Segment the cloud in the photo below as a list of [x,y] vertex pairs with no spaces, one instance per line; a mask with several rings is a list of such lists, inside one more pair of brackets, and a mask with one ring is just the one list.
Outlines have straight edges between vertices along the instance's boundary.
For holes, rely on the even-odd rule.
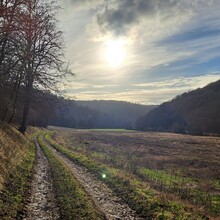
[[[70,98],[75,98],[78,100],[116,100],[129,101],[137,103],[146,104],[160,104],[163,102],[170,100],[176,96],[188,91],[199,88],[203,87],[212,82],[216,81],[220,79],[220,72],[210,74],[191,77],[181,77],[177,78],[151,82],[147,83],[142,83],[131,85],[126,89],[118,88],[116,89],[117,85],[104,85],[102,87],[91,85],[85,89],[79,90],[74,92],[74,88],[68,92],[67,96]],[[114,87],[113,89],[106,90],[105,86]],[[120,85],[117,86],[120,87]]]
[[79,10],[80,8],[81,10],[84,9],[88,10],[89,7],[89,9],[96,8],[100,3],[104,2],[101,0],[64,0],[64,3],[68,5],[74,6],[74,8]]
[[150,89],[154,89],[161,90],[161,91],[165,89],[173,90],[180,89],[184,92],[185,91],[191,90],[203,87],[208,84],[212,82],[216,81],[220,79],[220,73],[218,72],[216,73],[215,73],[204,75],[197,76],[191,77],[182,77],[160,81],[145,83],[134,84],[134,87],[141,88]]
[[[188,21],[191,21],[193,16],[198,8],[203,7],[211,4],[213,0],[119,0],[109,0],[104,2],[98,11],[97,11],[94,19],[92,24],[88,28],[95,36],[97,40],[103,39],[103,36],[118,37],[125,37],[129,38],[133,41],[139,39],[143,39],[146,43],[146,39],[153,39],[171,35],[179,30],[180,30],[181,26]],[[100,35],[102,34],[102,38]]]
[[68,93],[66,97],[71,98],[78,100],[109,100],[126,101],[143,104],[159,104],[168,100],[173,97],[182,92],[181,88],[176,88],[171,90],[170,89],[156,90],[146,90],[148,89],[133,90],[131,89],[126,91],[108,92],[104,91],[100,93],[101,92],[93,91],[94,90],[88,91],[84,91],[80,93],[75,94],[73,93]]
[[205,71],[215,68],[219,68],[218,62],[213,60],[219,59],[220,55],[220,43],[219,39],[220,35],[220,22],[219,18],[220,2],[218,1],[213,2],[209,7],[198,7],[191,21],[185,24],[178,33],[172,35],[166,38],[166,37],[160,40],[155,43],[158,47],[166,47],[168,51],[174,54],[180,52],[191,52],[191,56],[187,56],[180,59],[176,62],[170,63],[170,66],[177,71],[182,69],[193,72],[197,68],[200,72],[203,67]]
[[75,92],[77,91],[81,93],[83,93],[93,90],[91,91],[96,91],[109,88],[112,88],[116,86],[116,84],[95,84],[89,83],[77,82],[69,81],[71,82],[62,83],[64,84],[60,85],[60,89],[65,92]]
[[110,0],[105,6],[97,15],[97,22],[101,30],[104,34],[111,33],[116,36],[126,36],[131,34],[136,35],[140,34],[141,31],[146,32],[157,32],[161,29],[166,30],[168,34],[175,27],[189,19],[192,11],[190,7],[182,9],[181,1],[173,0],[122,0],[118,1],[114,0]]
[[105,9],[101,13],[97,15],[97,19],[98,23],[102,28],[103,31],[111,30],[116,33],[114,34],[120,35],[126,33],[130,26],[135,24],[136,25],[140,23],[142,18],[156,16],[157,12],[161,10],[164,11],[168,11],[166,10],[173,7],[177,3],[167,0],[163,1],[157,0],[147,0],[149,1],[143,0],[136,1],[134,0],[123,0],[119,1],[110,1],[110,3],[106,5]]

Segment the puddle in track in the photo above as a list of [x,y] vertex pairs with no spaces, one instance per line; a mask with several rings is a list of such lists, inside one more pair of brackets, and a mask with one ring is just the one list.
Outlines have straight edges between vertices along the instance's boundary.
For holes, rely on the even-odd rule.
[[97,179],[94,175],[85,168],[80,166],[76,164],[61,153],[55,149],[45,140],[44,140],[57,157],[62,161],[70,168],[72,172],[75,177],[84,188],[85,190],[92,198],[97,207],[106,215],[106,219],[111,220],[140,220],[143,218],[138,217],[135,211],[134,211],[125,203],[121,200],[118,196],[114,195],[113,191],[105,184],[101,181]]
[[52,187],[51,175],[48,161],[42,150],[36,140],[35,139],[36,153],[36,163],[34,176],[32,181],[32,185],[30,202],[27,206],[27,217],[24,218],[24,220],[54,220],[59,219],[59,210],[56,204],[56,202]]

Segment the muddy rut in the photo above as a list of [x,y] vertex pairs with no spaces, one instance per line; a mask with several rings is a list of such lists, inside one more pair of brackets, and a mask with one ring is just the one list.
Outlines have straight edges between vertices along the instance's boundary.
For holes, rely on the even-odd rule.
[[123,202],[119,197],[115,196],[111,189],[107,187],[108,186],[99,180],[85,168],[80,166],[76,164],[65,156],[55,149],[45,140],[44,140],[47,145],[48,145],[55,155],[69,167],[75,177],[83,187],[87,193],[91,196],[94,202],[99,209],[99,210],[103,212],[108,220],[117,220],[121,219],[128,220],[140,220],[143,218],[138,217],[136,213],[131,209],[130,209],[128,205],[124,203]]
[[36,154],[36,162],[35,171],[32,183],[31,195],[30,202],[27,207],[27,217],[23,218],[26,220],[54,220],[59,219],[59,211],[57,207],[54,194],[52,188],[51,175],[48,161],[42,150],[39,146],[35,138]]

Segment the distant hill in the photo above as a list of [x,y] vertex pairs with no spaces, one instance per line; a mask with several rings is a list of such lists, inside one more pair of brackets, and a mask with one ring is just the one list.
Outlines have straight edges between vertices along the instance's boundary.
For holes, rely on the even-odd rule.
[[56,118],[53,118],[50,123],[52,125],[57,125],[66,127],[85,128],[117,128],[134,129],[135,123],[139,117],[143,116],[151,110],[157,106],[148,106],[126,102],[120,101],[108,101],[102,100],[104,101],[70,101],[69,104],[60,110],[57,111]]
[[133,127],[133,126],[135,122],[138,118],[139,117],[144,115],[156,107],[158,106],[153,105],[142,105],[129,102],[119,101],[96,100],[92,101],[77,101],[75,102],[81,106],[84,106],[96,111],[102,113],[104,118],[103,119],[104,120],[108,118],[112,119],[116,122],[124,124],[131,124],[129,125]]
[[164,103],[159,106],[144,116],[139,118],[136,125],[138,129],[143,130],[155,130],[162,131],[183,132],[196,134],[213,133],[220,133],[220,80],[210,84],[203,88],[198,89],[181,95],[169,102]]
[[[135,122],[139,117],[144,115],[157,106],[149,106],[119,101],[80,101],[68,100],[61,96],[57,96],[46,91],[42,91],[35,89],[32,94],[32,99],[29,111],[28,125],[46,127],[49,125],[77,128],[114,128],[135,129]],[[22,118],[22,112],[24,104],[24,100],[23,96],[24,87],[20,87],[20,93],[15,93],[14,88],[12,87],[0,85],[0,120],[5,122],[19,124]]]

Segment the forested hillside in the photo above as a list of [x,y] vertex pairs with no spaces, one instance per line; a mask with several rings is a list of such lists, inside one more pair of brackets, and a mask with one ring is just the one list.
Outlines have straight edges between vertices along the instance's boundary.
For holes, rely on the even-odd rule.
[[145,130],[171,131],[176,132],[182,132],[198,134],[209,133],[220,133],[220,80],[210,84],[203,88],[198,89],[181,95],[169,102],[164,103],[147,114],[143,117],[139,118],[137,125],[138,129]]
[[56,117],[51,120],[50,124],[60,126],[66,127],[81,128],[118,128],[135,129],[135,122],[139,117],[144,115],[156,106],[148,106],[131,103],[119,101],[70,101],[65,105],[57,109],[56,113]]
[[[144,115],[156,106],[148,106],[135,104],[126,102],[110,101],[80,101],[68,100],[62,97],[59,97],[48,92],[40,91],[35,89],[32,93],[32,101],[30,105],[28,121],[26,122],[30,125],[35,126],[47,127],[48,125],[52,125],[75,128],[120,128],[135,129],[135,122],[139,117]],[[22,113],[24,100],[23,93],[24,88],[22,87],[16,97],[16,103],[14,103],[14,97],[11,99],[13,92],[12,88],[8,87],[0,88],[0,118],[2,121],[6,121],[10,123],[19,123],[22,119]]]

